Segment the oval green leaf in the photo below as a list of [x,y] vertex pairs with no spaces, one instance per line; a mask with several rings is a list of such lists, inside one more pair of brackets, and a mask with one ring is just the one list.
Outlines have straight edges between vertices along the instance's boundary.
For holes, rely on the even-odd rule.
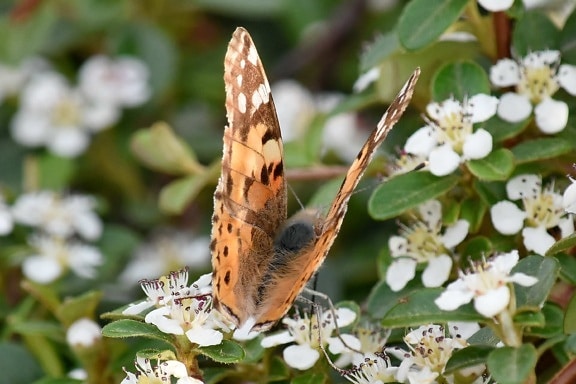
[[556,48],[559,40],[560,34],[557,28],[551,20],[543,13],[539,11],[530,11],[525,13],[523,17],[519,19],[515,26],[512,38],[512,45],[517,56],[524,56],[531,52]]
[[525,344],[517,348],[509,347],[497,348],[490,353],[487,360],[488,369],[494,380],[501,384],[522,384],[528,382],[528,378],[533,374],[537,359],[537,353],[535,347],[529,344]]
[[473,174],[479,179],[485,181],[500,181],[508,179],[514,169],[514,157],[509,150],[503,148],[492,151],[486,158],[475,160],[471,160],[466,163],[469,170]]
[[482,322],[485,319],[475,311],[471,303],[460,307],[454,311],[442,311],[434,302],[442,292],[443,288],[430,288],[415,291],[405,297],[388,311],[380,323],[384,326],[393,328],[398,327],[418,326],[428,323],[444,323],[450,321]]
[[419,50],[429,45],[434,42],[459,18],[468,2],[467,0],[413,0],[406,5],[399,19],[397,29],[401,44],[408,50]]
[[143,337],[165,341],[171,344],[172,340],[170,336],[162,332],[154,325],[129,319],[122,319],[108,324],[103,327],[102,333],[105,337],[114,338]]
[[576,295],[572,295],[572,297],[569,302],[566,308],[564,319],[564,332],[567,334],[572,334],[576,335]]
[[518,310],[539,311],[545,302],[558,276],[560,266],[557,260],[553,258],[549,258],[533,255],[522,259],[513,269],[511,273],[521,272],[534,277],[538,278],[538,282],[532,286],[526,287],[514,284],[516,297],[517,306]]
[[217,362],[229,364],[239,362],[243,360],[245,356],[245,352],[243,348],[238,344],[232,341],[228,340],[223,340],[219,345],[209,346],[198,348],[201,353],[206,356]]
[[516,136],[526,128],[531,120],[531,118],[528,118],[520,122],[516,123],[511,123],[503,120],[496,115],[483,123],[482,127],[491,134],[494,142],[501,142],[508,139],[512,138]]
[[455,350],[446,365],[444,373],[449,374],[465,368],[481,364],[485,364],[488,356],[495,348],[495,347],[487,345],[473,345],[459,350]]
[[463,100],[467,97],[482,93],[485,94],[490,94],[490,82],[485,70],[476,63],[469,61],[460,61],[446,64],[437,71],[432,80],[432,85],[431,85],[433,100],[440,101],[453,97],[457,100]]
[[443,194],[450,190],[458,183],[459,179],[458,175],[453,175],[442,177],[438,177],[426,172],[409,172],[390,179],[376,188],[369,200],[368,205],[369,212],[372,217],[379,220],[383,220],[395,217],[407,210],[415,207],[427,201]]
[[572,248],[576,245],[576,233],[574,233],[558,241],[549,248],[546,253],[546,256],[552,256]]
[[561,267],[560,270],[560,276],[571,284],[576,286],[576,260],[574,257],[564,253],[555,254],[555,258],[559,261]]
[[535,140],[524,141],[512,148],[511,150],[518,164],[541,160],[553,158],[568,153],[573,150],[571,144],[566,140],[559,138],[543,138]]
[[559,45],[562,53],[562,59],[563,63],[572,64],[576,64],[576,12],[572,12],[566,21],[560,36],[560,41]]

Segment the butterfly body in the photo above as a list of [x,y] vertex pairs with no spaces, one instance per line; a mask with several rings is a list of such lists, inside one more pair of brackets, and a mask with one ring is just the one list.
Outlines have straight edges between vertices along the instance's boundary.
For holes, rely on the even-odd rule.
[[251,37],[244,28],[238,28],[234,33],[226,54],[224,75],[228,124],[224,131],[222,171],[214,197],[214,209],[211,247],[213,271],[214,302],[217,308],[239,327],[257,330],[266,330],[284,316],[307,283],[323,262],[338,233],[352,193],[376,149],[405,109],[411,97],[419,70],[414,73],[382,119],[352,164],[333,203],[325,217],[313,210],[304,210],[287,221],[287,192],[283,161],[283,149],[279,124],[268,81]]

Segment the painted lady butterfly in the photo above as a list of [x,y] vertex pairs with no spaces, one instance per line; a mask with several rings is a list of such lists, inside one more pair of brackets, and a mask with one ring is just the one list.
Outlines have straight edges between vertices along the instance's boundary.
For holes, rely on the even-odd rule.
[[284,316],[307,283],[323,262],[340,229],[351,196],[374,153],[406,109],[412,96],[420,72],[417,68],[386,112],[350,167],[337,195],[324,219],[315,211],[305,210],[287,221],[287,189],[284,175],[283,150],[280,128],[266,75],[255,46],[248,32],[242,28],[237,28],[233,35],[226,54],[224,79],[225,83],[227,116],[229,124],[224,130],[222,172],[214,196],[214,207],[211,249],[212,254],[214,301],[217,308],[244,331],[268,329]]

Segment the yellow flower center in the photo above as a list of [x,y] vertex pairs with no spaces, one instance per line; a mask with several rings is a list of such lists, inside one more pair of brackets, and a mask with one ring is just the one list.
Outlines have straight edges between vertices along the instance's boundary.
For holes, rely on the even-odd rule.
[[544,99],[554,94],[559,89],[559,85],[554,78],[555,70],[549,66],[543,65],[544,66],[532,67],[523,67],[521,74],[521,78],[517,88],[518,93],[522,94],[528,97],[533,104],[538,104]]

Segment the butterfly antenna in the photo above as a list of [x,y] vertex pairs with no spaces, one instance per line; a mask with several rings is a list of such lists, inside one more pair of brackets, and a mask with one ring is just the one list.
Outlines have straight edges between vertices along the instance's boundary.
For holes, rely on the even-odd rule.
[[290,192],[294,197],[300,207],[301,210],[304,210],[305,208],[304,204],[302,202],[299,198],[297,194],[293,188],[292,188],[290,184],[287,183],[287,186],[290,191]]

